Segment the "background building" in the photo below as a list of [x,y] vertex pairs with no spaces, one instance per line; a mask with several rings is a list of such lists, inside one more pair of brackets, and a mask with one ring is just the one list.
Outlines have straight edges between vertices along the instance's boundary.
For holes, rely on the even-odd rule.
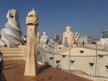
[[91,44],[92,42],[93,37],[91,36],[86,36],[88,35],[84,36],[80,36],[79,43],[83,43],[83,42],[87,44]]
[[108,30],[104,30],[106,31],[102,31],[101,34],[101,38],[100,39],[97,43],[101,45],[105,45],[108,46]]
[[55,34],[54,37],[54,41],[55,41],[59,44],[63,43],[62,42],[62,36],[59,34]]

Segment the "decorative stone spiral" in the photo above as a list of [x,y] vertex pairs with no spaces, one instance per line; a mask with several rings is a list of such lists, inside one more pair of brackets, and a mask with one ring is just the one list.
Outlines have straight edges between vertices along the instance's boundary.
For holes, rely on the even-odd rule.
[[7,14],[8,21],[5,25],[5,29],[4,27],[1,31],[1,37],[2,35],[1,40],[4,42],[2,43],[6,43],[4,44],[8,46],[6,47],[18,47],[19,44],[23,44],[23,41],[21,35],[22,37],[22,31],[21,33],[20,26],[18,20],[18,14],[16,10],[12,9],[13,10],[9,10]]

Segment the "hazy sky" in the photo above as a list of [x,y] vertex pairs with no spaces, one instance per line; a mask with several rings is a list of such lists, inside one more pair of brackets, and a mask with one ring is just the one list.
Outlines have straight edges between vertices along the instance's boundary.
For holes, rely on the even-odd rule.
[[46,31],[49,36],[53,36],[55,34],[61,34],[64,32],[67,25],[70,25],[73,32],[78,32],[82,35],[89,35],[97,37],[100,37],[100,32],[108,29],[108,0],[0,0],[0,29],[4,27],[4,26],[7,21],[6,15],[9,8],[10,9],[17,9],[20,15],[20,23],[23,34],[26,34],[26,30],[25,19],[27,15],[28,12],[33,8],[35,9],[38,14],[39,18],[39,22],[38,31],[42,34],[43,31]]

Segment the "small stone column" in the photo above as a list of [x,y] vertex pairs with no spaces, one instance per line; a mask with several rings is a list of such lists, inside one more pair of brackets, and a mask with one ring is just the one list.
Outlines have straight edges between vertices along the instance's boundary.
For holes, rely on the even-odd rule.
[[37,62],[37,40],[36,36],[37,32],[38,21],[38,17],[34,9],[33,10],[29,12],[27,17],[26,18],[27,32],[27,51],[26,60],[25,71],[24,75],[27,76],[36,76],[38,67]]

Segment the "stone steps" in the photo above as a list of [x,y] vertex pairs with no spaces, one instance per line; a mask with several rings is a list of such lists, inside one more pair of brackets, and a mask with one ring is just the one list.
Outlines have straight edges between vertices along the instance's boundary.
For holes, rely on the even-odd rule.
[[12,55],[17,54],[24,54],[24,51],[0,51],[4,54],[14,54]]
[[7,57],[15,57],[15,56],[19,57],[23,56],[24,58],[24,54],[5,54],[2,56]]
[[8,59],[8,61],[11,60],[25,60],[25,57],[21,56],[17,57],[19,56],[12,56],[8,57],[10,56],[6,56],[2,58],[4,59],[3,60],[7,61]]
[[12,50],[14,51],[15,50],[24,50],[22,49],[26,48],[26,46],[20,46],[17,48],[12,48],[4,47],[0,48],[0,50],[10,50],[8,51]]
[[25,59],[26,49],[25,47],[20,47],[16,48],[2,48],[0,49],[3,54],[3,59],[6,60],[24,60]]
[[8,65],[4,65],[4,70],[7,70],[17,66],[17,64],[12,64]]

